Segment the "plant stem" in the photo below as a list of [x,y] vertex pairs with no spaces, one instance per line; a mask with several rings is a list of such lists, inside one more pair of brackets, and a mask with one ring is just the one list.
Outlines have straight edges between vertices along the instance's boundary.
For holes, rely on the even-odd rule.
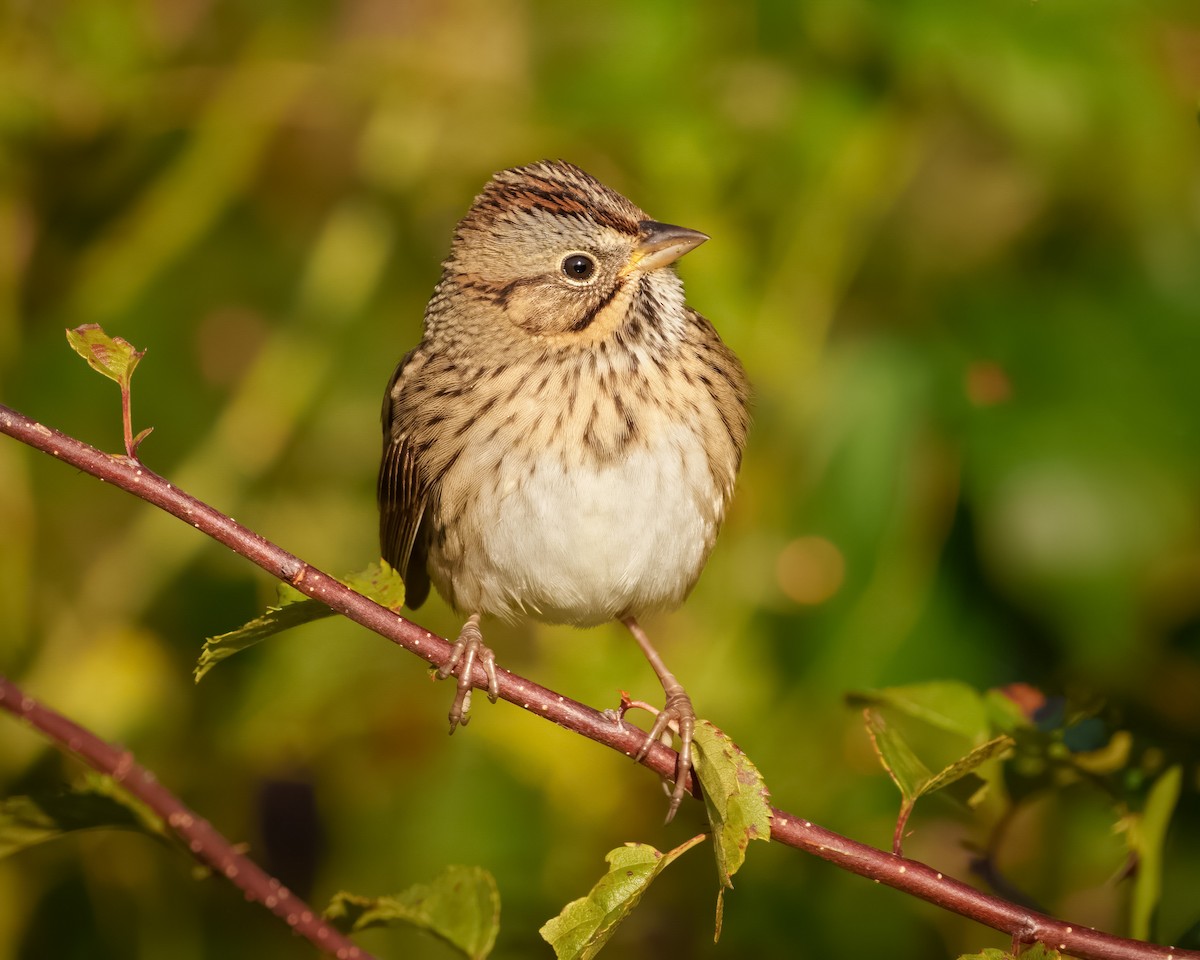
[[132,754],[108,742],[36,700],[4,676],[0,675],[0,708],[24,720],[92,768],[111,777],[120,786],[149,807],[179,836],[194,857],[243,891],[249,901],[260,903],[324,952],[343,960],[372,960],[371,955],[361,949],[228,841],[208,822],[195,814],[149,772],[134,760]]
[[[128,492],[172,514],[339,613],[438,666],[448,658],[452,644],[360,594],[174,486],[135,460],[109,455],[0,404],[0,431]],[[882,883],[1011,935],[1017,943],[1041,942],[1081,960],[1200,960],[1200,951],[1174,949],[1111,935],[1054,918],[979,891],[928,866],[861,844],[779,809],[773,809],[772,839],[815,855],[853,873]],[[496,668],[500,697],[556,724],[630,756],[636,755],[646,739],[645,732],[502,669]],[[640,762],[662,776],[671,776],[676,769],[677,753],[656,742]],[[488,680],[482,666],[476,665],[472,678],[475,686],[486,690]],[[696,794],[694,778],[688,786]]]

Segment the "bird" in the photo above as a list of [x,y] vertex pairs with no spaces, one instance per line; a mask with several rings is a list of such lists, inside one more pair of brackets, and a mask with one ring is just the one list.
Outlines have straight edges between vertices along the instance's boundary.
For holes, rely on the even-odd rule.
[[425,314],[421,340],[396,366],[382,402],[383,450],[377,485],[381,557],[403,576],[408,607],[419,608],[433,586],[466,620],[439,677],[457,676],[457,692],[449,714],[450,732],[469,721],[474,663],[483,665],[491,701],[498,697],[494,652],[484,643],[480,624],[483,616],[589,627],[619,620],[630,632],[663,686],[665,702],[635,759],[642,760],[654,741],[677,735],[680,743],[667,819],[673,818],[689,781],[696,714],[689,696],[654,648],[640,622],[648,613],[678,608],[701,575],[731,501],[749,427],[750,386],[743,366],[707,319],[688,305],[674,263],[709,238],[702,232],[654,220],[627,198],[568,161],[546,160],[495,172],[459,223]]

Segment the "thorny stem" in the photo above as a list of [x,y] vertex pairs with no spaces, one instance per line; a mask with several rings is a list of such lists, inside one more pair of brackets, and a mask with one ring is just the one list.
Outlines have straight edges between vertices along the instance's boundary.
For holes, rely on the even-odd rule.
[[98,771],[109,776],[125,790],[148,806],[177,834],[195,858],[242,890],[249,901],[261,903],[321,950],[341,960],[372,960],[372,956],[355,944],[239,850],[156,780],[152,772],[137,764],[129,752],[107,742],[36,700],[8,679],[0,675],[0,708],[25,720],[64,749]]
[[[439,667],[448,657],[452,644],[356,592],[174,486],[129,457],[109,455],[0,404],[0,431],[116,486],[172,514],[339,613]],[[1012,936],[1015,944],[1043,943],[1080,960],[1200,960],[1200,951],[1180,950],[1115,936],[1065,922],[984,893],[923,864],[848,839],[783,810],[772,809],[771,839],[810,853],[848,871],[887,885]],[[644,731],[576,702],[510,672],[497,668],[500,697],[567,729],[633,757],[645,741]],[[677,760],[676,752],[656,742],[641,762],[662,776],[673,775]],[[479,663],[472,674],[475,686],[486,690],[487,676]],[[696,794],[694,780],[688,787]]]

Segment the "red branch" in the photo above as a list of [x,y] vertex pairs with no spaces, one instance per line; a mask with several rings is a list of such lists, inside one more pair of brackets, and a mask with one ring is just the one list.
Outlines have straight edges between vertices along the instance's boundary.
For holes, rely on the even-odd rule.
[[28,695],[8,679],[0,675],[0,708],[20,717],[97,771],[106,774],[153,810],[181,838],[195,858],[241,889],[249,901],[261,903],[324,952],[343,960],[373,960],[372,956],[358,947],[279,882],[264,871],[157,781],[153,773],[136,763],[129,752],[109,743]]
[[[447,641],[370,600],[167,482],[127,456],[109,455],[0,405],[0,431],[131,493],[190,524],[311,597],[435,665],[441,665],[452,647]],[[773,811],[771,839],[811,853],[853,873],[883,883],[1012,936],[1016,943],[1042,942],[1081,960],[1200,960],[1200,951],[1179,950],[1123,938],[1064,922],[976,890],[925,865],[850,840],[779,809]],[[500,697],[561,726],[633,757],[646,735],[636,728],[497,667]],[[673,775],[677,755],[669,748],[656,743],[641,762],[662,776]],[[472,678],[476,687],[487,688],[483,668],[477,664]]]

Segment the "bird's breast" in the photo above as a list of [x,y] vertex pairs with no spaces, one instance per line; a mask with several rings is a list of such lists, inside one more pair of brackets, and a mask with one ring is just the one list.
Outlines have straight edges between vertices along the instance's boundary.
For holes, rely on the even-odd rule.
[[627,419],[619,404],[585,406],[565,418],[550,407],[535,422],[494,433],[480,429],[480,443],[468,443],[443,480],[429,565],[432,579],[444,596],[462,610],[511,617],[526,613],[544,621],[589,625],[679,604],[697,579],[711,549],[724,511],[726,488],[713,474],[703,433],[687,422],[674,422],[657,409]]

